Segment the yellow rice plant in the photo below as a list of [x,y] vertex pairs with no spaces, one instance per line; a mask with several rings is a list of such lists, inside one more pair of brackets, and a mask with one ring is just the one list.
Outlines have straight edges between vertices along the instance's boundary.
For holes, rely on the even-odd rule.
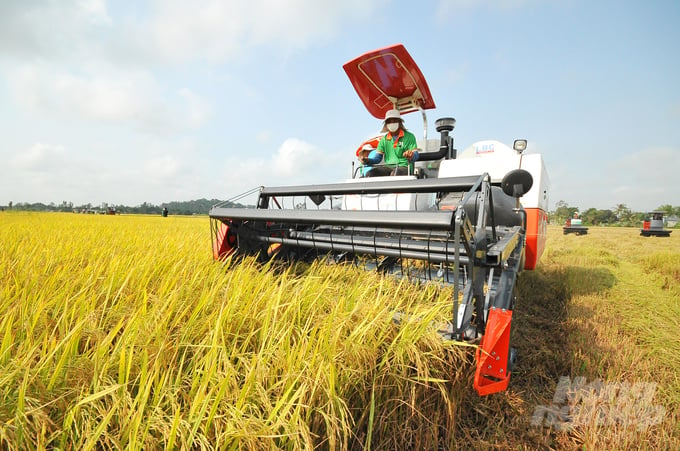
[[[554,284],[549,291],[564,297],[564,303],[553,303],[554,315],[560,318],[561,344],[568,362],[563,376],[586,378],[588,382],[599,381],[613,391],[617,386],[632,387],[636,384],[654,388],[654,396],[640,415],[628,415],[636,406],[624,405],[621,395],[608,405],[599,393],[599,415],[590,412],[588,422],[571,415],[577,426],[564,433],[553,434],[555,441],[565,447],[582,446],[591,449],[677,449],[680,445],[680,379],[676,376],[680,365],[680,305],[678,301],[680,294],[680,235],[668,238],[640,237],[638,229],[592,227],[586,236],[563,235],[557,227],[550,229],[549,244],[540,269],[528,277],[547,276]],[[656,412],[663,420],[646,427],[652,418],[650,412]],[[543,403],[550,404],[550,398],[544,398]],[[547,391],[551,397],[555,391]]]
[[[0,446],[5,449],[384,449],[404,448],[425,449],[453,447],[459,386],[471,391],[469,350],[443,343],[431,325],[451,317],[450,292],[434,287],[418,287],[342,266],[315,264],[308,268],[260,266],[252,262],[212,262],[208,218],[18,213],[0,213],[0,411]],[[406,313],[409,319],[397,326],[392,318],[396,311]]]
[[[586,236],[562,235],[559,227],[551,227],[545,253],[537,270],[520,275],[513,321],[513,342],[521,356],[506,392],[480,399],[472,389],[472,349],[442,342],[431,326],[451,317],[451,290],[413,285],[341,265],[260,266],[251,261],[215,263],[211,257],[208,217],[108,216],[6,212],[0,217],[0,449],[323,449],[676,449],[680,447],[680,386],[679,297],[680,235],[665,239],[640,237],[636,229],[592,227]],[[557,382],[562,376],[602,382],[610,388],[654,383],[653,405],[664,419],[644,429],[639,425],[649,418],[632,415],[638,423],[612,421],[631,413],[621,398],[596,397],[597,409],[583,409],[585,403],[561,406],[572,409],[570,428],[532,424],[532,412],[553,402]],[[398,326],[393,320],[395,311],[407,314]]]

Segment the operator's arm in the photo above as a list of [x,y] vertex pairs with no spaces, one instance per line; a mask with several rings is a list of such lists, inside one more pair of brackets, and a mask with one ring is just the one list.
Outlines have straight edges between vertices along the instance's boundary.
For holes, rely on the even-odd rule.
[[385,154],[385,140],[383,136],[380,140],[376,149],[370,152],[369,156],[365,160],[364,164],[378,164],[382,162]]
[[419,157],[419,153],[417,147],[417,143],[415,137],[412,133],[409,133],[404,136],[404,143],[407,150],[403,151],[402,156],[408,160],[412,162],[417,161]]
[[402,155],[407,159],[412,162],[418,161],[419,157],[419,152],[415,149],[411,150],[404,151]]
[[377,150],[374,150],[369,153],[370,154],[361,161],[365,164],[377,164],[381,162],[383,158],[383,154],[378,152]]

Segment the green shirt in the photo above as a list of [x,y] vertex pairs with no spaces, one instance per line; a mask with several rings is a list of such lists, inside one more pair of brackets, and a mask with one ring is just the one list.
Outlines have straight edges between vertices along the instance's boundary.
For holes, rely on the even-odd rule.
[[399,129],[399,134],[396,138],[396,144],[394,139],[393,134],[389,132],[381,138],[376,151],[384,155],[384,162],[386,165],[397,166],[408,166],[412,164],[405,158],[401,155],[408,150],[415,150],[417,146],[415,135],[408,131]]

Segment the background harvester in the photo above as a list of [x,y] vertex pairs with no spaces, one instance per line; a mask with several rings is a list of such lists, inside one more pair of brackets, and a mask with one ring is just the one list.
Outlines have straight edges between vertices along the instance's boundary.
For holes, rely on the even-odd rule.
[[226,203],[215,205],[210,211],[214,257],[251,255],[264,262],[272,258],[291,261],[310,261],[319,257],[333,261],[349,261],[366,268],[413,280],[453,285],[452,318],[447,329],[439,332],[447,339],[479,343],[474,387],[481,396],[507,388],[516,353],[509,345],[516,277],[524,269],[533,269],[544,251],[548,181],[540,155],[523,155],[527,141],[518,139],[512,149],[496,141],[479,142],[457,155],[451,134],[456,121],[448,116],[435,122],[439,140],[428,140],[425,109],[435,108],[425,79],[402,45],[396,45],[364,54],[344,65],[350,80],[371,113],[380,120],[388,109],[397,108],[403,114],[419,110],[423,117],[425,136],[421,144],[422,153],[413,174],[408,175],[349,179],[339,183],[313,185],[259,188],[255,209],[227,208]]
[[584,226],[581,219],[578,217],[578,213],[575,213],[573,218],[568,218],[563,229],[563,234],[565,235],[569,234],[584,235],[588,233],[589,228]]
[[668,230],[664,228],[664,220],[663,220],[665,212],[661,211],[651,211],[648,216],[643,222],[643,227],[640,231],[640,236],[646,236],[669,237],[672,231]]

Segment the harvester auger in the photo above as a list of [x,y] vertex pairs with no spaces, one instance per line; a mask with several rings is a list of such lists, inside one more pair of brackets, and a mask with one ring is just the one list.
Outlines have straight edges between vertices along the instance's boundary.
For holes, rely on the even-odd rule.
[[[440,140],[424,140],[414,174],[350,179],[340,183],[259,188],[255,208],[234,208],[235,199],[213,206],[210,211],[214,258],[253,256],[260,260],[310,261],[316,258],[353,262],[363,267],[415,281],[442,283],[453,286],[451,322],[439,333],[446,339],[478,343],[474,387],[481,396],[507,389],[515,355],[510,345],[510,329],[514,304],[515,283],[520,270],[534,268],[543,251],[545,240],[548,180],[540,155],[523,155],[526,140],[516,140],[514,150],[496,141],[481,141],[457,155],[451,135],[456,120],[446,117],[435,121]],[[427,129],[425,110],[435,107],[422,74],[402,45],[396,45],[367,53],[345,64],[344,68],[367,108],[376,118],[382,118],[386,110],[396,108],[403,113],[421,111]]]

